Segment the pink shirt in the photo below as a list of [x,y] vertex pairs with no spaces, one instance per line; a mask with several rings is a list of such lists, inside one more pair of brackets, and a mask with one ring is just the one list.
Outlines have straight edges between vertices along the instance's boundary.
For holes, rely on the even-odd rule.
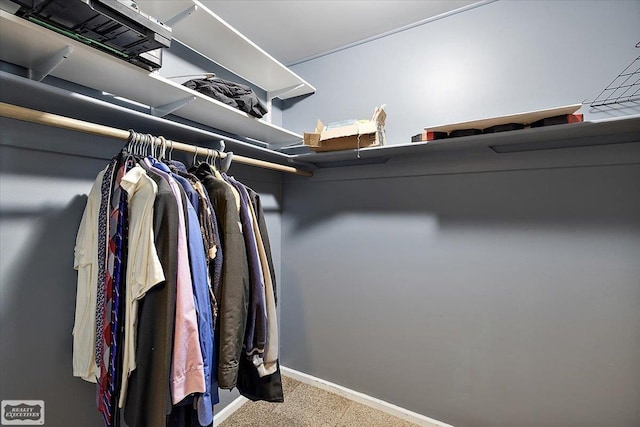
[[145,159],[146,163],[167,180],[178,203],[178,255],[176,309],[173,354],[171,372],[171,381],[172,403],[177,404],[190,394],[195,393],[204,393],[206,389],[205,384],[203,357],[200,346],[199,336],[188,254],[185,220],[181,194],[179,186],[175,180],[164,171],[153,166],[149,160]]

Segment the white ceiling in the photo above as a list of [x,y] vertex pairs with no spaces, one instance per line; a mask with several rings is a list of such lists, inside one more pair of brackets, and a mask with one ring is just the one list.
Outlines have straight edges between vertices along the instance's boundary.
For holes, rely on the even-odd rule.
[[351,0],[204,0],[202,3],[278,60],[287,65],[373,36],[427,19],[477,2],[477,0],[381,0],[377,1]]

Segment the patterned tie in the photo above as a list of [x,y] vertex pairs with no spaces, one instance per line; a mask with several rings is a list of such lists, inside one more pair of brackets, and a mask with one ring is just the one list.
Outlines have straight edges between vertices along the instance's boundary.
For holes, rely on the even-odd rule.
[[96,331],[95,360],[99,369],[102,365],[102,345],[103,315],[105,303],[105,295],[107,248],[107,241],[108,225],[107,220],[109,211],[111,192],[111,186],[114,176],[115,167],[118,159],[114,157],[106,169],[101,186],[101,201],[98,220],[98,273],[97,294],[96,317]]
[[107,283],[111,281],[108,273],[107,244],[108,246],[107,236],[109,229],[108,219],[111,202],[111,190],[118,159],[116,156],[110,163],[106,169],[101,187],[101,201],[98,219],[98,282],[96,312],[96,350],[95,357],[98,370],[97,393],[96,397],[98,410],[103,416],[105,421],[105,425],[109,426],[111,421],[109,414],[109,410],[106,404],[106,388],[102,386],[105,383],[108,359],[103,359],[104,337],[103,333],[104,327],[104,313],[106,308],[107,290]]
[[114,236],[115,246],[115,252],[112,294],[113,298],[111,310],[111,344],[109,352],[111,358],[110,363],[108,381],[108,394],[111,398],[110,404],[112,418],[116,412],[117,404],[117,397],[120,387],[120,381],[121,357],[121,341],[125,316],[124,305],[126,298],[122,297],[126,291],[125,286],[128,233],[128,195],[119,185],[121,177],[131,168],[127,165],[122,167],[119,172],[117,182],[117,192],[114,190],[114,199],[118,196],[117,223],[117,230]]
[[114,171],[117,170],[115,179],[108,183],[110,190],[108,200],[109,215],[108,226],[105,231],[105,237],[108,233],[108,239],[106,247],[106,261],[104,271],[104,286],[102,292],[99,291],[98,301],[101,302],[96,319],[100,319],[101,327],[99,336],[100,358],[100,375],[98,379],[98,397],[97,402],[98,410],[102,415],[106,426],[112,426],[115,391],[115,385],[114,381],[117,352],[118,333],[119,294],[119,288],[121,284],[121,275],[123,243],[123,232],[126,227],[125,222],[126,208],[121,212],[121,204],[126,203],[126,192],[122,191],[119,183],[125,172],[125,166],[116,168],[114,164]]

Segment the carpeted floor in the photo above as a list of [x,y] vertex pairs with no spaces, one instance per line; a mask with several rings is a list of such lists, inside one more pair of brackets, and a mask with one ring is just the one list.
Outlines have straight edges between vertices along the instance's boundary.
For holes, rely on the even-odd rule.
[[219,427],[247,427],[251,426],[270,427],[361,427],[410,427],[416,425],[388,414],[310,385],[301,383],[288,377],[282,376],[285,402],[277,404],[262,402],[247,402],[222,423]]

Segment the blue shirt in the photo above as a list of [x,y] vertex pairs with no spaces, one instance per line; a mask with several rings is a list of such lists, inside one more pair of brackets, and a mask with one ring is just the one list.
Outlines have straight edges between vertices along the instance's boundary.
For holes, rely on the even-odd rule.
[[[197,192],[188,180],[182,176],[178,174],[171,172],[171,176],[181,185],[185,192],[188,198],[197,214],[199,207],[199,197]],[[178,163],[177,161],[173,163]]]

